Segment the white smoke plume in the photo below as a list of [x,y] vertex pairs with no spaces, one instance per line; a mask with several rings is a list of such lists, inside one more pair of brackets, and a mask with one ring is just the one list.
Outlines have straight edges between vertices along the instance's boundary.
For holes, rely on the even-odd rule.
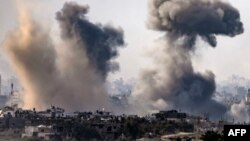
[[233,118],[233,119],[235,123],[239,122],[242,123],[244,122],[249,123],[250,121],[250,105],[247,105],[245,101],[246,100],[242,100],[240,103],[236,103],[232,105],[231,104],[230,111],[228,113],[229,117]]

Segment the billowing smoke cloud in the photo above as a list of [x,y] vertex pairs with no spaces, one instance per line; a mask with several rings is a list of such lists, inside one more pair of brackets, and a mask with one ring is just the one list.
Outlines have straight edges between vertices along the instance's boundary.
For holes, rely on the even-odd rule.
[[85,15],[87,14],[88,10],[88,6],[80,6],[74,3],[66,3],[61,11],[57,13],[56,17],[60,24],[62,31],[62,39],[77,39],[78,41],[86,51],[88,57],[92,64],[94,64],[97,69],[98,73],[99,73],[105,78],[109,71],[113,71],[119,68],[118,64],[110,61],[111,59],[117,56],[117,47],[121,47],[124,43],[123,37],[123,33],[122,29],[113,27],[109,25],[105,26],[98,24],[94,24],[89,21]]
[[243,25],[240,20],[240,15],[237,9],[236,9],[229,4],[218,0],[150,0],[150,18],[149,27],[156,30],[163,31],[167,31],[174,34],[177,37],[185,35],[188,36],[188,40],[190,44],[194,44],[198,34],[200,36],[212,46],[215,47],[217,43],[215,35],[224,35],[232,37],[241,33],[243,33]]
[[100,24],[94,24],[87,20],[85,16],[88,10],[87,6],[80,6],[75,3],[66,3],[63,8],[56,16],[61,28],[62,41],[59,43],[55,43],[48,29],[37,21],[34,21],[28,13],[25,8],[20,8],[20,26],[14,31],[10,32],[5,41],[4,46],[8,53],[12,63],[12,65],[15,69],[24,88],[24,107],[29,108],[35,107],[38,108],[43,108],[47,107],[51,104],[64,107],[67,110],[93,110],[104,107],[109,108],[108,98],[104,86],[106,76],[112,69],[111,59],[117,55],[116,47],[123,44],[123,33],[121,29],[117,29],[110,26],[103,26]]
[[133,94],[133,100],[140,109],[146,109],[145,112],[149,110],[164,110],[173,108],[198,114],[208,114],[213,118],[220,118],[227,110],[225,106],[212,99],[216,87],[213,72],[208,71],[203,74],[194,71],[192,64],[191,59],[195,45],[196,37],[200,36],[212,46],[216,46],[216,39],[215,35],[235,36],[243,32],[243,25],[240,21],[240,15],[238,11],[228,4],[217,0],[150,0],[150,12],[148,24],[149,28],[166,33],[166,35],[158,41],[158,46],[154,48],[154,52],[152,55],[155,59],[153,64],[156,64],[152,70],[145,70],[142,74]]

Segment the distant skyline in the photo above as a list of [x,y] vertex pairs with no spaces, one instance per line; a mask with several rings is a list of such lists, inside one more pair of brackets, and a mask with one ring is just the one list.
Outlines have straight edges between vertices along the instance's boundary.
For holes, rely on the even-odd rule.
[[[122,78],[126,80],[128,79],[137,77],[140,69],[150,67],[150,64],[146,61],[151,59],[147,55],[147,49],[152,47],[153,42],[162,34],[146,29],[147,11],[147,0],[105,0],[104,3],[99,0],[76,0],[77,3],[82,4],[86,4],[91,7],[88,16],[92,21],[97,21],[103,23],[111,23],[124,29],[125,33],[126,47],[121,49],[120,50],[120,56],[116,59],[120,64],[120,72],[116,72],[115,74],[110,74],[110,79]],[[250,62],[249,64],[250,57],[249,53],[250,51],[249,42],[250,32],[250,19],[248,5],[250,5],[250,1],[240,0],[229,0],[235,7],[239,9],[245,30],[244,34],[238,36],[234,38],[224,37],[218,37],[218,45],[215,49],[208,47],[206,43],[200,41],[199,45],[204,46],[197,51],[196,55],[193,59],[195,67],[198,71],[212,70],[216,76],[216,80],[219,82],[225,80],[232,75],[236,74],[250,79]],[[34,11],[33,16],[40,21],[47,24],[51,30],[52,34],[57,34],[57,24],[54,19],[55,18],[55,14],[62,6],[66,0],[25,0],[33,11]],[[0,40],[1,46],[6,34],[16,28],[18,24],[17,19],[17,8],[15,4],[15,0],[0,0],[1,3],[0,8],[0,19],[1,23],[0,30]],[[9,61],[3,49],[1,47],[0,60],[0,72],[4,79],[15,75],[15,74],[10,66]]]

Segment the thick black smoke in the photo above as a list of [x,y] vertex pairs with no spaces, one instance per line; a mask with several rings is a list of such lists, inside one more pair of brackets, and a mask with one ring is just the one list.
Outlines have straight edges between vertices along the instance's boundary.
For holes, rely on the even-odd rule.
[[[103,26],[99,24],[93,24],[85,16],[88,10],[88,6],[81,6],[74,3],[66,3],[60,12],[56,13],[56,17],[59,22],[61,30],[61,38],[53,38],[53,37],[47,28],[45,28],[42,22],[35,20],[25,6],[20,8],[19,14],[20,25],[6,36],[6,39],[3,44],[9,56],[15,70],[24,89],[24,94],[23,96],[25,108],[46,108],[47,106],[52,104],[58,106],[63,107],[67,110],[73,111],[78,110],[95,110],[99,108],[104,108],[109,109],[110,105],[107,93],[105,89],[105,79],[109,71],[113,70],[114,66],[111,61],[117,54],[117,47],[124,44],[123,37],[123,30],[114,28],[111,26]],[[54,42],[55,40],[59,42]]]
[[69,3],[65,3],[61,11],[57,13],[56,17],[60,24],[62,31],[62,38],[67,39],[77,38],[82,45],[82,46],[86,51],[86,53],[91,63],[96,67],[98,72],[105,78],[106,78],[108,72],[113,71],[119,68],[118,64],[110,61],[118,55],[117,48],[124,45],[124,37],[123,32],[121,28],[115,28],[109,25],[105,25],[97,24],[90,22],[86,16],[88,12],[88,6],[80,6],[75,3],[71,2]]
[[150,14],[148,23],[150,28],[159,31],[165,32],[167,34],[157,43],[156,50],[158,51],[153,54],[155,58],[155,68],[150,70],[146,70],[141,74],[141,79],[138,83],[134,92],[134,96],[136,104],[145,109],[150,110],[180,109],[184,111],[200,114],[208,113],[213,118],[219,118],[225,114],[227,109],[224,105],[213,100],[213,95],[216,88],[214,73],[207,71],[205,74],[194,71],[191,60],[197,36],[200,36],[212,46],[216,46],[216,39],[215,35],[221,35],[234,36],[243,32],[243,25],[240,21],[240,15],[238,11],[228,4],[217,0],[150,0]]
[[212,46],[215,47],[217,43],[215,35],[224,35],[233,37],[234,36],[240,34],[244,31],[242,22],[240,20],[240,15],[238,10],[233,7],[229,4],[218,0],[152,0],[151,7],[151,13],[149,26],[153,29],[163,31],[167,31],[179,36],[189,36],[189,45],[194,45],[195,38],[199,35]]

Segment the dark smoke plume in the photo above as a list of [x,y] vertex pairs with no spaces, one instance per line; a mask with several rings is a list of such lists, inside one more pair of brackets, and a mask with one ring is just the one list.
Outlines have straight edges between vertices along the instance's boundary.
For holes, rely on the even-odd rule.
[[61,30],[61,35],[62,39],[58,43],[54,41],[49,30],[45,28],[41,22],[33,20],[25,7],[20,7],[20,11],[19,16],[20,24],[18,28],[8,34],[4,43],[4,46],[11,60],[12,65],[14,68],[24,89],[24,108],[45,108],[52,104],[57,106],[61,106],[67,110],[73,111],[78,110],[95,110],[99,108],[110,108],[108,96],[104,85],[106,76],[112,69],[111,59],[117,55],[117,47],[124,44],[122,29],[117,29],[110,26],[103,26],[99,24],[92,24],[85,16],[88,10],[88,6],[80,6],[75,3],[66,3],[61,11],[57,13],[56,17],[60,24]]
[[228,4],[217,0],[150,0],[150,13],[148,25],[152,29],[159,31],[166,32],[166,35],[158,41],[158,45],[154,50],[158,51],[151,55],[155,57],[155,68],[151,70],[145,70],[142,74],[133,94],[133,100],[140,109],[151,110],[181,109],[181,110],[198,114],[209,114],[213,118],[219,118],[224,115],[227,110],[225,106],[213,100],[213,96],[216,87],[214,74],[208,71],[203,74],[194,71],[191,59],[195,45],[196,40],[199,35],[203,40],[207,42],[212,46],[216,46],[216,39],[215,35],[224,35],[232,37],[243,32],[243,25],[240,21],[240,15],[237,9],[234,8]]
[[94,64],[97,69],[98,73],[100,73],[105,79],[109,71],[113,71],[119,68],[118,64],[110,61],[118,55],[117,48],[124,45],[123,35],[124,37],[123,32],[121,28],[115,28],[109,25],[105,26],[99,24],[95,24],[89,21],[86,15],[88,12],[88,6],[81,6],[71,2],[72,3],[65,3],[65,4],[60,12],[58,12],[56,17],[60,24],[62,32],[62,38],[65,39],[77,38],[82,45],[82,46],[86,51],[88,57],[92,64]]
[[237,9],[236,9],[229,4],[218,0],[151,0],[150,17],[149,27],[156,30],[163,31],[167,31],[172,33],[178,36],[189,36],[189,44],[194,44],[196,36],[200,36],[207,42],[212,46],[215,47],[217,43],[215,35],[224,35],[233,37],[234,36],[243,33],[243,25],[240,19],[240,15]]

